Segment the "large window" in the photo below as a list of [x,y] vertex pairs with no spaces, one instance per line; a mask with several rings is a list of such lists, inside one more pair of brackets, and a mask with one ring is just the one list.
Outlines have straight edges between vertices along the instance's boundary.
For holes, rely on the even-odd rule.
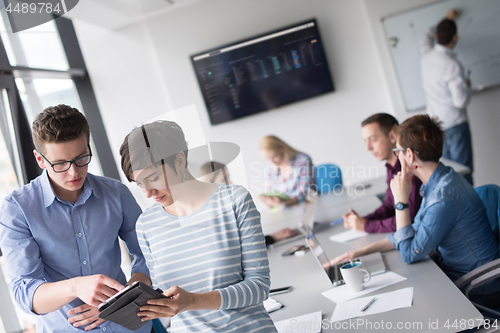
[[[36,27],[13,34],[2,0],[0,2],[0,199],[38,176],[41,172],[33,156],[33,144],[31,140],[31,125],[36,115],[49,106],[60,104],[67,104],[78,109],[84,113],[89,121],[92,132],[91,143],[94,154],[89,169],[91,173],[119,179],[119,173],[111,151],[102,120],[73,26],[70,20],[61,17]],[[0,294],[2,301],[0,308],[0,333],[20,332],[29,328],[29,319],[7,300],[11,300],[3,267],[3,258],[0,256]]]

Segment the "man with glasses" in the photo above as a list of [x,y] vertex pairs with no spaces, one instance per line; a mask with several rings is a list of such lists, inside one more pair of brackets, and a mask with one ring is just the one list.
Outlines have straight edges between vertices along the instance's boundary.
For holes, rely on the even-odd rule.
[[[33,126],[34,156],[43,173],[29,184],[14,192],[4,199],[0,213],[0,247],[3,253],[15,300],[24,311],[37,315],[36,332],[72,331],[75,327],[86,330],[120,332],[130,332],[121,326],[99,319],[97,306],[123,288],[127,281],[120,267],[121,255],[118,237],[126,242],[129,252],[135,257],[132,266],[132,276],[128,283],[139,280],[150,285],[149,272],[137,240],[135,225],[141,210],[127,187],[116,180],[95,176],[87,172],[92,155],[89,143],[90,131],[87,119],[77,110],[66,105],[60,105],[46,109],[36,117]],[[138,332],[151,332],[151,323],[141,328]]]
[[345,228],[371,233],[396,232],[396,226],[395,209],[403,210],[409,208],[412,223],[420,206],[422,197],[419,194],[419,190],[422,183],[417,177],[413,177],[412,182],[412,190],[408,202],[404,202],[395,203],[393,195],[389,185],[394,176],[401,170],[401,165],[397,157],[399,152],[396,146],[398,122],[393,116],[385,113],[379,113],[371,116],[362,122],[362,135],[363,139],[366,143],[366,149],[371,152],[377,160],[386,162],[387,176],[386,180],[388,185],[384,201],[381,206],[372,213],[363,217],[359,216],[356,212],[349,208],[349,212],[343,215],[344,223]]

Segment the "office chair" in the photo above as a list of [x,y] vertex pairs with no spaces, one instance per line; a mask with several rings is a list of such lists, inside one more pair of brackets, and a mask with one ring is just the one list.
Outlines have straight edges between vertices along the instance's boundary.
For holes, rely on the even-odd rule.
[[486,185],[476,188],[476,191],[484,203],[487,210],[487,214],[490,225],[494,233],[498,240],[500,236],[499,224],[500,210],[500,186],[489,184],[491,185]]
[[320,194],[324,194],[328,193],[332,191],[336,188],[342,186],[342,174],[341,170],[337,165],[331,164],[322,164],[315,167],[314,170],[314,175],[318,192]]
[[[500,277],[500,259],[496,259],[496,260],[481,266],[466,274],[454,282],[457,287],[461,288],[469,283],[471,284],[465,289],[465,296],[469,298],[470,291],[492,280]],[[499,238],[500,214],[500,187],[496,185],[486,185],[476,188],[476,191],[482,200],[486,208],[488,219],[497,239]],[[480,310],[494,315],[500,318],[500,311],[497,309],[490,309],[481,305],[472,302],[473,305]],[[490,330],[482,329],[481,332],[494,332],[494,330]]]

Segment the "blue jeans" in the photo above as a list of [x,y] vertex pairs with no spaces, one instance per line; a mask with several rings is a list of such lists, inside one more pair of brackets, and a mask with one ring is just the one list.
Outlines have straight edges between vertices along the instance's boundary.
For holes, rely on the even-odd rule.
[[469,122],[460,124],[446,130],[444,134],[443,151],[442,156],[446,158],[471,168],[471,173],[463,176],[473,186],[472,174],[473,170],[473,157],[471,137]]

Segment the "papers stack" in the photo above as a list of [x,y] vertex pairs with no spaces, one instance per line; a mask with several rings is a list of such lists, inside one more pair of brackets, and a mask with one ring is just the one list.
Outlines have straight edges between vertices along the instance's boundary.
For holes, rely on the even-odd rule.
[[[372,292],[405,280],[406,278],[390,271],[379,275],[372,276],[371,280],[366,284],[364,289],[358,292],[351,292],[346,285],[335,287],[321,294],[337,304],[332,315],[331,322],[335,322],[368,315],[390,311],[401,308],[412,306],[413,292],[413,287],[405,288],[390,292],[364,297],[360,297]],[[369,304],[365,311],[360,311]],[[371,302],[375,297],[375,301]]]
[[413,287],[408,287],[391,292],[375,295],[375,301],[364,311],[360,311],[374,298],[373,296],[358,298],[338,304],[337,305],[331,318],[331,322],[341,321],[357,317],[366,316],[412,306],[413,291]]

